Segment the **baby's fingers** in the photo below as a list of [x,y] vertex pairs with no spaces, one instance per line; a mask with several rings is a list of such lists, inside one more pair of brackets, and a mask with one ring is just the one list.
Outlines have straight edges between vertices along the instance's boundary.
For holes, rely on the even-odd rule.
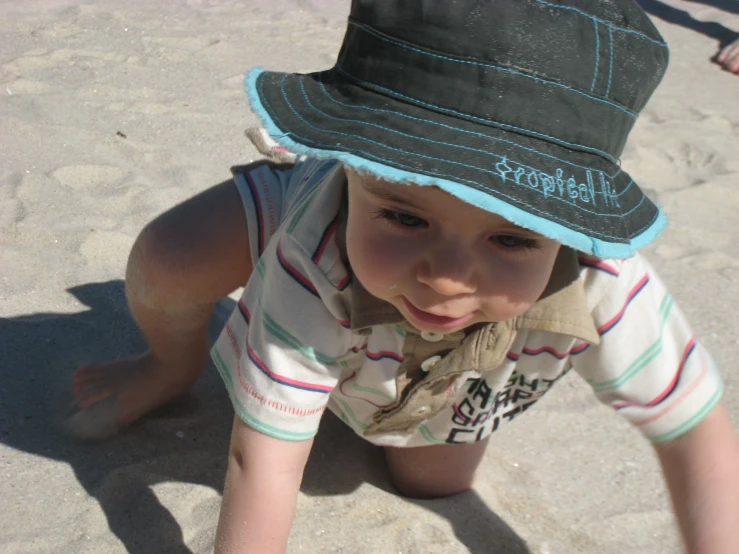
[[725,69],[734,73],[739,73],[739,39],[724,48],[718,55],[717,60]]

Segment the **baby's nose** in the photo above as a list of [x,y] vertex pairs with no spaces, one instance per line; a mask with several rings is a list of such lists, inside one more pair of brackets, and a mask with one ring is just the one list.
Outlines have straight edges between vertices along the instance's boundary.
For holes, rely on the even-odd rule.
[[426,258],[419,269],[418,279],[441,295],[450,296],[475,293],[477,286],[477,270],[474,256],[470,249],[469,245],[462,241],[447,240],[438,242],[435,247],[429,250]]
[[476,290],[476,286],[472,281],[465,279],[461,279],[449,276],[437,276],[429,279],[426,283],[428,285],[436,292],[441,295],[448,296],[454,296],[466,294],[473,294]]

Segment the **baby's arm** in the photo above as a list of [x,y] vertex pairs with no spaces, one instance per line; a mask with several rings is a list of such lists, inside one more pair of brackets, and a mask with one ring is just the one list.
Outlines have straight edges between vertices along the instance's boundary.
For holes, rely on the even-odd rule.
[[237,415],[232,432],[227,474],[215,544],[215,554],[284,553],[295,511],[297,497],[304,469],[313,441],[309,440],[297,442],[285,441],[262,434],[249,427]]
[[736,554],[739,550],[739,442],[723,405],[719,404],[701,423],[681,437],[669,442],[654,444],[661,463],[684,539],[690,554]]

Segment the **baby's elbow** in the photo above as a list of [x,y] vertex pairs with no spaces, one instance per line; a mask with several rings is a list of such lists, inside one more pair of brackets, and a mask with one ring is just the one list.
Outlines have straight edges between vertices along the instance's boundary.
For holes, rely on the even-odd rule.
[[237,416],[234,419],[234,423],[230,440],[228,459],[228,470],[231,472],[237,472],[242,473],[246,471],[248,463],[248,459],[247,452],[255,450],[254,445],[249,446],[252,441],[252,436],[255,432],[244,422]]
[[229,457],[228,462],[229,468],[230,470],[233,465],[235,469],[242,471],[245,469],[245,459],[243,451],[240,444],[233,444],[233,440],[229,450]]
[[311,448],[312,440],[298,441],[287,441],[264,434],[252,428],[237,417],[234,424],[229,451],[229,471],[241,473],[254,472],[259,475],[293,475],[301,477]]

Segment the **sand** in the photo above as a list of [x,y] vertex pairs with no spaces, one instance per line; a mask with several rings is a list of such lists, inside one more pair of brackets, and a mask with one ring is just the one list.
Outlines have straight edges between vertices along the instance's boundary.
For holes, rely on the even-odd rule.
[[[257,158],[242,131],[256,122],[242,96],[243,71],[254,65],[289,71],[317,70],[332,65],[344,30],[347,0],[176,0],[161,2],[99,0],[82,4],[61,0],[0,1],[0,407],[0,551],[4,553],[200,553],[212,550],[223,479],[232,411],[214,367],[209,367],[188,398],[142,421],[116,439],[99,445],[80,445],[63,438],[53,427],[54,400],[80,363],[109,359],[143,347],[126,310],[121,283],[128,251],[142,226],[165,208],[229,177],[228,167]],[[355,552],[384,553],[676,553],[680,543],[655,458],[648,444],[627,423],[596,401],[585,383],[572,375],[519,421],[496,433],[474,491],[443,501],[408,501],[393,494],[379,450],[360,440],[334,418],[327,416],[307,469],[289,548],[289,553]],[[739,15],[679,0],[648,3],[672,51],[672,63],[664,82],[638,124],[623,158],[624,167],[664,205],[672,226],[648,253],[726,376],[726,401],[734,421],[739,423],[739,392],[734,364],[739,357],[739,279],[739,141],[739,79],[710,62],[721,41],[739,29]],[[223,300],[213,320],[214,335],[233,306],[233,299]]]

